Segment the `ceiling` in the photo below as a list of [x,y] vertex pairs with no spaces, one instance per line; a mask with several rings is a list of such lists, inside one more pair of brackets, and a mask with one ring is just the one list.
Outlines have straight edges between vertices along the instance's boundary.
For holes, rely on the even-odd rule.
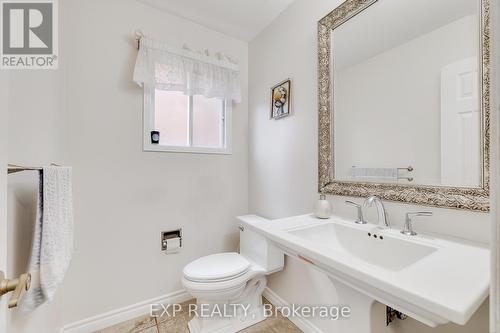
[[206,27],[244,41],[250,41],[283,11],[287,7],[295,0],[137,0],[140,2],[146,4],[159,10],[164,11],[197,23]]

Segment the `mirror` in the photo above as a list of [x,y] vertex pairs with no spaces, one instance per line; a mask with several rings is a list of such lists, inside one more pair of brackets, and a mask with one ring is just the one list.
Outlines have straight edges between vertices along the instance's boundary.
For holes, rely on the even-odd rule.
[[488,30],[489,0],[390,0],[352,1],[348,0],[318,23],[319,58],[320,178],[320,191],[324,193],[347,195],[379,195],[390,200],[485,211],[489,210],[489,49]]

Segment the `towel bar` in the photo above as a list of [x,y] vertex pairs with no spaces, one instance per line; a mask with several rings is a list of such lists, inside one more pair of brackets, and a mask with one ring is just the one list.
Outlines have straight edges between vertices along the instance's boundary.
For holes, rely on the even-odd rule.
[[[24,171],[31,171],[31,170],[35,171],[39,171],[43,169],[43,167],[29,167],[16,165],[12,164],[8,164],[8,168],[7,173],[9,174]],[[51,166],[60,166],[60,165],[53,163],[51,163]]]

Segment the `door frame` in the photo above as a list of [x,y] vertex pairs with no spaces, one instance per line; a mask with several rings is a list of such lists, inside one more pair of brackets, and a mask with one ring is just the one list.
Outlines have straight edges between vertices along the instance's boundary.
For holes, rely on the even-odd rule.
[[[9,71],[4,71],[0,77],[0,159],[0,189],[0,271],[3,271],[8,277],[7,266],[7,259],[8,239],[7,235],[8,231],[7,218],[7,175],[8,153],[8,128],[7,123],[8,119],[9,81]],[[8,319],[7,304],[8,295],[4,295],[3,297],[0,297],[0,332],[7,332]]]

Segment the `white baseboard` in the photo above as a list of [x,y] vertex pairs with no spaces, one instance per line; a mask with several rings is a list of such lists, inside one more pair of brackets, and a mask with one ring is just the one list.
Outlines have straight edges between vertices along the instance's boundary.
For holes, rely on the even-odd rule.
[[[171,304],[184,302],[192,298],[186,291],[181,290],[166,295],[151,299],[132,305],[118,309],[99,315],[66,325],[62,328],[61,333],[91,333],[138,317],[150,313],[150,304]],[[307,319],[299,317],[290,317],[289,319],[300,329],[305,333],[325,333]],[[292,306],[269,288],[266,288],[263,294],[273,305],[278,307],[283,306]]]
[[[305,318],[291,316],[287,318],[301,330],[305,333],[325,333],[316,326],[309,320]],[[283,307],[281,306],[291,307],[290,303],[286,301],[273,291],[267,287],[262,295],[272,304],[277,307]]]
[[61,333],[91,333],[123,322],[150,313],[150,304],[172,304],[185,302],[193,297],[186,292],[187,291],[181,290],[163,296],[151,299],[132,305],[115,310],[66,325],[62,328]]

